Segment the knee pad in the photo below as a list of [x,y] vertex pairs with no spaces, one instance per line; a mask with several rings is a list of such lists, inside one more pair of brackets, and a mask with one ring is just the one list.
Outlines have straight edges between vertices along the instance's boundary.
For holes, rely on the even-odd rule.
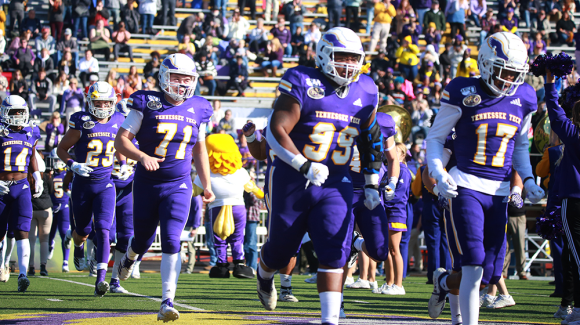
[[169,240],[164,243],[162,243],[162,253],[169,254],[175,254],[180,252],[181,248],[181,243],[178,239],[176,240]]

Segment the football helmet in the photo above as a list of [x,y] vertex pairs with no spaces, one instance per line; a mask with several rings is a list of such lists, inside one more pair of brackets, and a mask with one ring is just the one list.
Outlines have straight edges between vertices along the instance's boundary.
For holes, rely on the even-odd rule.
[[130,110],[127,106],[127,99],[125,98],[116,103],[115,110],[120,113],[124,116],[127,117],[130,111]]
[[[510,96],[514,94],[519,86],[524,83],[525,76],[529,69],[528,60],[528,54],[525,46],[522,40],[514,34],[506,32],[498,32],[488,37],[483,43],[479,51],[478,60],[478,67],[483,80],[494,94],[498,96]],[[506,75],[515,74],[514,80],[510,81],[506,79]],[[495,81],[500,81],[498,86]]]
[[[169,55],[164,59],[160,66],[159,75],[159,81],[161,90],[173,99],[177,101],[181,101],[190,98],[194,95],[198,80],[198,75],[194,61],[184,54],[177,53]],[[172,73],[191,76],[193,81],[189,84],[170,82],[170,76]],[[183,94],[182,95],[180,89],[184,89]]]
[[[341,27],[334,27],[326,32],[316,46],[316,64],[327,77],[341,86],[346,86],[357,79],[362,68],[365,58],[365,53],[363,49],[361,41],[358,35],[350,29]],[[335,61],[335,53],[340,52],[357,54],[359,57],[357,64],[350,64]],[[347,71],[344,78],[337,72],[336,68],[343,68]]]
[[46,165],[47,169],[55,170],[60,171],[65,170],[67,166],[66,165],[58,156],[56,147],[48,154],[47,161]]
[[[89,87],[87,95],[87,101],[89,108],[89,113],[95,117],[99,119],[107,118],[113,115],[115,111],[115,104],[117,100],[116,94],[112,86],[108,83],[103,81],[99,81]],[[104,107],[95,107],[95,101],[105,101]]]
[[[23,127],[28,126],[29,122],[29,109],[25,100],[21,97],[17,95],[10,95],[3,100],[0,107],[1,115],[1,122],[9,126],[14,126]],[[19,116],[15,114],[17,110],[21,111]]]

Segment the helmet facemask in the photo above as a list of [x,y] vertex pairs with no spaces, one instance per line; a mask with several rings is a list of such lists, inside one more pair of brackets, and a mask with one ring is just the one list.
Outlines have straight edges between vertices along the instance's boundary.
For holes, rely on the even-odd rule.
[[181,72],[177,73],[173,72],[174,74],[183,75],[187,75],[191,77],[191,81],[189,84],[178,82],[171,82],[171,73],[168,69],[164,74],[160,74],[160,85],[163,92],[170,96],[173,100],[180,101],[190,98],[194,95],[197,84],[198,73],[185,74]]
[[113,115],[115,110],[114,106],[117,98],[109,99],[105,98],[93,99],[89,98],[88,101],[90,114],[94,116],[99,119],[104,119],[109,117]]
[[[512,65],[508,65],[505,60],[496,58],[496,60],[480,60],[481,72],[481,76],[483,80],[494,94],[498,96],[512,96],[517,90],[520,85],[524,83],[526,73],[528,72],[529,68],[528,64],[524,64],[523,66],[519,67]],[[511,74],[515,74],[514,82],[507,80],[506,76]],[[499,87],[496,83],[497,80],[499,83]]]
[[[358,78],[364,62],[364,54],[360,53],[356,51],[326,46],[321,51],[330,58],[326,64],[321,67],[326,75],[340,86],[345,86],[356,80]],[[358,59],[356,64],[336,61],[336,53],[346,53],[358,55]],[[344,69],[344,77],[339,73],[337,69]]]
[[10,126],[23,127],[28,126],[29,120],[29,116],[28,107],[16,106],[9,107],[3,106],[2,109],[2,123]]

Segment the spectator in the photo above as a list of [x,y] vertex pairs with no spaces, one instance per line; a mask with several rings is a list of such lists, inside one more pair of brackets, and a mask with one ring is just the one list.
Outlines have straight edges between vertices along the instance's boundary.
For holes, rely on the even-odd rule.
[[44,48],[48,49],[50,55],[52,55],[56,53],[56,42],[54,38],[50,35],[50,27],[48,26],[43,26],[41,30],[41,35],[38,36],[35,40],[35,44],[36,50],[35,54],[36,56],[40,56],[41,54],[41,50]]
[[130,62],[134,62],[132,49],[128,42],[131,38],[131,34],[126,28],[125,22],[120,22],[118,25],[118,30],[113,33],[112,39],[115,43],[114,48],[114,59],[117,63],[119,56],[119,52],[128,52],[130,60]]
[[117,96],[117,101],[119,101],[122,99],[129,98],[131,94],[135,91],[132,87],[128,85],[123,77],[119,77],[117,80],[116,85],[114,88],[115,92]]
[[52,36],[54,40],[60,40],[62,32],[63,26],[63,20],[64,6],[61,0],[49,0],[50,5],[48,11],[48,16],[50,28],[52,32]]
[[[191,206],[186,224],[184,229],[188,234],[189,238],[191,238],[191,241],[187,241],[187,248],[186,252],[188,256],[188,261],[184,273],[189,274],[193,274],[196,258],[196,250],[195,245],[197,230],[201,224],[203,203],[201,197],[202,196],[192,196],[191,201]],[[195,179],[194,174],[191,178]]]
[[219,11],[215,10],[213,15],[208,14],[206,18],[206,23],[204,29],[206,36],[210,35],[211,36],[220,39],[226,38],[227,36],[225,28],[224,18],[219,15]]
[[371,62],[370,70],[371,72],[371,76],[375,81],[379,78],[378,71],[381,71],[386,72],[389,67],[389,63],[385,58],[385,51],[379,49],[377,57],[374,58]]
[[211,120],[212,126],[215,130],[217,133],[218,126],[220,121],[225,117],[225,113],[221,108],[221,102],[218,100],[214,100],[212,104],[213,109],[213,113],[211,117]]
[[285,21],[283,17],[278,17],[278,22],[270,31],[273,37],[278,39],[282,45],[285,50],[285,54],[289,56],[292,54],[292,47],[290,43],[292,34],[290,32],[285,26]]
[[76,112],[83,110],[85,97],[83,89],[78,87],[78,80],[74,77],[70,79],[70,87],[63,93],[60,111],[61,115],[65,114],[67,123],[70,119],[70,116]]
[[122,8],[121,13],[122,21],[124,21],[126,25],[126,29],[131,33],[136,34],[134,33],[139,33],[139,29],[141,18],[139,11],[135,8],[134,3],[135,5],[135,0],[127,0],[127,4]]
[[305,53],[301,55],[300,55],[298,63],[298,65],[308,67],[316,68],[316,61],[315,56],[316,58],[316,53],[314,49],[312,47],[308,47]]
[[429,105],[432,110],[437,109],[441,106],[441,98],[442,86],[441,82],[435,82],[434,85],[434,90],[429,93],[428,99]]
[[498,10],[498,14],[497,16],[499,21],[503,20],[507,15],[507,12],[509,8],[516,9],[517,5],[515,0],[501,0],[499,1]]
[[304,37],[304,43],[309,46],[316,47],[316,45],[320,40],[322,35],[316,23],[311,23],[310,27],[306,33]]
[[441,74],[442,79],[444,80],[448,77],[450,77],[444,72],[446,71],[450,71],[451,61],[451,53],[453,50],[453,45],[450,41],[445,44],[445,49],[443,53],[439,55],[439,59],[441,66],[440,72]]
[[540,0],[520,0],[520,7],[519,12],[520,14],[519,18],[524,20],[526,24],[526,28],[531,28],[531,21],[537,19],[537,15],[538,11],[541,7]]
[[117,84],[117,73],[116,69],[112,68],[111,68],[107,74],[105,81],[111,85],[113,87],[115,87]]
[[396,22],[396,31],[397,35],[401,34],[403,27],[405,23],[405,17],[409,17],[414,14],[414,10],[410,4],[408,0],[401,0],[401,1],[398,8],[397,7]]
[[464,52],[462,61],[459,63],[456,76],[459,77],[470,77],[479,75],[480,73],[478,69],[476,60],[472,59],[471,56],[471,51],[468,47]]
[[[511,255],[511,248],[513,248],[515,255],[515,266],[516,272],[520,280],[528,280],[525,268],[526,260],[526,238],[526,207],[517,208],[508,203],[507,213],[508,219],[506,229],[506,252],[502,274],[504,278],[507,278],[510,265]],[[520,186],[520,187],[512,186],[512,194],[514,187],[521,191],[523,184],[521,178],[517,172],[512,172],[512,183]],[[525,190],[519,193],[525,201],[525,199],[527,194]],[[511,242],[513,247],[509,247]]]
[[359,25],[358,17],[359,15],[360,7],[362,0],[344,0],[345,8],[345,27],[350,29],[358,33]]
[[547,41],[549,40],[549,36],[551,32],[551,28],[549,20],[546,14],[546,10],[540,10],[538,14],[538,19],[532,21],[531,32],[534,36],[534,38],[537,33],[541,34],[541,36],[542,40]]
[[544,4],[544,8],[549,17],[550,21],[555,22],[559,21],[562,17],[562,11],[563,9],[561,5],[558,0],[547,0]]
[[90,30],[90,45],[89,47],[94,54],[103,54],[105,58],[105,61],[109,61],[111,52],[109,47],[110,37],[111,36],[109,30],[105,28],[103,20],[99,19],[97,22],[96,28]]
[[384,70],[381,69],[377,70],[377,74],[378,78],[374,80],[377,86],[379,91],[379,97],[388,97],[394,89],[394,81],[395,79],[393,75],[394,71],[390,66]]
[[62,94],[63,96],[65,90],[69,89],[69,80],[67,75],[62,71],[61,71],[53,84],[53,94],[57,96],[57,103],[61,103],[62,101]]
[[367,15],[366,22],[367,20],[366,29],[366,33],[367,35],[371,35],[371,30],[374,19],[374,9],[375,3],[379,1],[380,0],[366,0],[365,3]]
[[160,56],[159,52],[155,51],[151,52],[151,61],[147,62],[143,70],[143,73],[146,78],[151,77],[152,77],[157,80],[158,71],[159,73],[160,63]]
[[48,124],[46,125],[45,130],[46,135],[45,142],[45,152],[51,152],[53,148],[56,148],[64,135],[65,131],[65,126],[61,122],[61,116],[59,112],[53,112],[50,120]]
[[154,34],[153,29],[153,21],[155,16],[157,12],[156,1],[154,0],[142,0],[139,4],[139,12],[141,16],[142,20],[142,33],[145,34],[150,34],[150,35]]
[[416,45],[418,45],[418,43],[419,37],[422,31],[422,27],[419,25],[414,16],[410,16],[409,19],[409,23],[404,25],[403,28],[402,32],[398,38],[403,39],[405,36],[410,35],[412,39],[412,43]]
[[58,41],[56,46],[57,54],[57,60],[60,61],[65,51],[66,52],[71,52],[75,65],[78,61],[78,49],[77,42],[76,38],[72,38],[72,32],[68,27],[64,32],[64,38]]
[[161,25],[168,26],[175,26],[176,24],[175,7],[176,9],[176,0],[162,0],[161,2],[162,6],[161,11]]
[[424,87],[428,89],[429,87],[433,87],[435,82],[439,82],[440,81],[440,77],[438,73],[434,68],[434,63],[431,61],[426,61],[423,65],[419,71],[418,76],[418,81],[423,84]]
[[[257,227],[260,222],[260,209],[262,200],[258,199],[253,193],[243,192],[244,200],[247,213],[247,218],[244,235],[244,252],[247,264],[247,265],[257,271],[258,250],[257,247]],[[243,135],[242,138],[246,139]]]
[[568,12],[572,17],[576,11],[576,5],[574,1],[575,0],[564,0],[563,11],[564,12]]
[[33,69],[35,69],[31,79],[36,79],[36,74],[41,70],[39,69],[44,69],[46,73],[52,81],[56,76],[54,72],[55,66],[53,61],[49,54],[48,50],[44,47],[41,51],[40,55],[35,58]]
[[7,96],[7,93],[9,89],[9,86],[7,78],[2,74],[3,72],[3,70],[0,65],[0,100],[4,100]]
[[439,52],[439,44],[441,40],[441,36],[439,31],[436,28],[436,26],[434,22],[430,23],[428,28],[425,32],[425,41],[427,45],[433,45],[434,48],[437,53]]
[[485,0],[471,0],[468,17],[474,22],[477,27],[481,27],[481,22],[483,19],[483,17],[487,10],[487,4]]
[[22,33],[21,31],[20,36],[14,37],[12,39],[9,46],[7,51],[6,52],[11,58],[21,46],[21,40],[24,39],[28,41],[30,37],[27,37],[27,34],[31,34],[32,33],[28,30],[23,32]]
[[242,17],[238,8],[236,8],[233,12],[229,25],[228,39],[233,39],[244,40],[248,32],[250,25],[248,21],[243,17]]
[[141,77],[139,74],[136,66],[131,66],[128,74],[126,78],[126,81],[128,85],[136,91],[142,89],[142,86],[143,82]]
[[394,88],[392,92],[390,94],[391,96],[398,105],[403,105],[410,100],[410,99],[406,93],[402,89],[405,79],[400,76],[394,79]]
[[520,35],[517,33],[518,25],[519,22],[517,18],[514,14],[514,9],[510,7],[509,9],[508,7],[506,18],[504,18],[501,22],[501,27],[502,31],[507,32]]
[[374,15],[375,13],[374,21],[372,37],[369,49],[370,52],[375,51],[377,43],[379,43],[379,51],[386,51],[387,39],[389,37],[392,20],[397,14],[395,7],[391,4],[391,0],[376,0],[374,7]]
[[197,20],[196,15],[193,14],[183,19],[177,31],[176,32],[176,36],[179,43],[183,43],[183,37],[186,35],[190,35],[194,33],[195,24],[196,20]]
[[232,111],[229,109],[225,111],[224,119],[223,117],[219,122],[217,129],[217,133],[222,133],[229,134],[236,139],[237,137],[237,133],[235,125],[235,121],[233,117]]
[[63,16],[64,25],[69,26],[73,26],[73,11],[72,0],[64,0],[62,1],[64,9]]
[[340,26],[340,20],[342,11],[342,7],[343,1],[341,0],[327,0],[328,22],[327,30],[331,29],[331,28]]
[[481,21],[481,25],[482,29],[480,32],[479,48],[481,46],[489,33],[493,30],[493,26],[497,24],[497,22],[494,16],[492,8],[488,8],[487,12],[483,19]]
[[420,52],[416,44],[412,44],[411,36],[406,36],[403,40],[401,47],[397,49],[396,53],[399,63],[399,70],[404,77],[408,80],[412,82],[416,77],[418,73],[418,66],[419,60],[417,56]]
[[147,77],[147,81],[143,86],[143,90],[153,91],[157,91],[157,92],[161,91],[158,86],[157,81],[159,79],[151,77]]
[[202,50],[195,61],[197,71],[199,75],[198,84],[196,90],[200,89],[202,84],[208,88],[208,96],[214,96],[217,85],[216,81],[214,79],[215,76],[217,76],[217,71],[212,61],[208,59],[207,51]]
[[277,77],[277,69],[282,68],[283,62],[283,56],[284,52],[279,40],[275,38],[268,43],[266,50],[265,55],[269,60],[264,60],[261,64],[262,71],[265,77],[270,77],[266,69],[271,68],[273,77]]
[[26,0],[10,0],[9,6],[10,26],[10,31],[17,32],[16,25],[17,25],[20,31],[24,30],[22,23],[24,18],[25,4]]
[[446,28],[446,22],[444,13],[440,11],[439,4],[439,0],[432,0],[431,10],[425,13],[425,16],[423,22],[423,28],[427,30],[427,28],[431,22],[435,23],[437,31],[444,32]]
[[468,0],[449,0],[445,12],[446,17],[446,21],[451,25],[451,37],[455,37],[458,33],[466,40],[465,25],[465,10],[469,8]]
[[190,35],[185,35],[182,43],[178,44],[178,52],[186,55],[192,59],[195,55],[196,51],[195,49],[195,45],[191,42],[191,38]]
[[28,98],[28,86],[20,70],[14,70],[12,73],[12,78],[10,82],[10,95],[18,95],[22,97],[23,99],[27,100]]
[[527,52],[528,52],[528,55],[531,55],[532,51],[532,42],[529,38],[527,33],[523,33],[521,37],[522,40]]
[[59,73],[63,73],[68,76],[76,76],[76,66],[73,60],[71,52],[66,51],[68,52],[65,52],[63,57],[59,63],[58,65],[58,69]]
[[429,122],[433,113],[429,106],[424,94],[423,90],[419,88],[415,92],[416,98],[412,102],[413,110],[411,116],[414,125],[411,130],[411,135],[413,143],[416,139],[416,138],[422,135],[422,138],[425,139],[428,135],[430,124]]
[[33,67],[33,63],[36,57],[32,50],[28,45],[28,41],[25,39],[20,39],[20,46],[14,54],[12,58],[15,65],[22,73],[24,77],[28,75],[31,71]]
[[96,0],[96,6],[91,8],[89,11],[89,16],[88,23],[89,29],[93,27],[97,27],[98,25],[98,21],[103,21],[103,26],[108,26],[108,22],[110,15],[108,11],[104,6],[103,0]]
[[576,31],[576,26],[574,22],[570,17],[569,12],[564,12],[561,19],[556,23],[556,33],[552,33],[552,39],[553,43],[565,43],[569,46],[574,46],[574,34]]
[[[89,0],[72,0],[74,10],[73,11],[73,16],[74,24],[72,32],[73,32],[72,37],[79,39],[88,40],[88,35],[89,37],[87,26],[88,28],[89,8],[92,2]],[[83,28],[82,29],[82,37],[77,37],[79,27]]]
[[99,73],[99,64],[97,59],[93,57],[93,53],[89,48],[85,52],[85,57],[80,59],[78,69],[80,72],[80,76],[81,81],[84,88],[87,83],[88,79],[90,75]]
[[120,21],[121,2],[118,0],[107,0],[106,3],[106,9],[109,13],[109,15],[114,25],[115,30],[116,29],[118,28],[118,24]]
[[426,46],[425,51],[421,53],[420,60],[420,64],[423,64],[427,62],[431,62],[433,63],[435,68],[438,69],[440,65],[440,56],[434,46],[430,44]]
[[[229,74],[230,78],[228,82],[227,89],[234,88],[238,91],[237,97],[243,97],[245,96],[244,92],[247,87],[248,83],[248,78],[249,76],[247,66],[244,64],[242,56],[236,56],[236,61],[230,64],[230,72]],[[237,136],[231,135],[235,138]]]
[[256,19],[256,0],[238,0],[238,7],[240,11],[243,17],[243,13],[246,7],[250,7],[250,11],[251,19],[254,20]]
[[304,53],[305,51],[305,36],[303,32],[301,27],[297,27],[296,32],[296,34],[292,35],[291,41],[292,49],[292,55],[299,55]]
[[51,80],[47,78],[47,74],[45,70],[41,68],[38,73],[38,78],[32,81],[31,93],[29,95],[28,101],[31,108],[31,115],[40,116],[42,111],[36,109],[36,104],[39,102],[49,102],[49,111],[52,112],[54,111],[56,103],[56,97],[52,93],[53,84]]
[[264,20],[261,18],[257,18],[257,27],[251,31],[248,37],[249,41],[249,48],[251,52],[255,53],[259,53],[263,49],[264,49],[267,43],[268,39],[269,32],[264,28]]
[[[546,54],[547,52],[547,46],[546,42],[542,39],[542,35],[540,33],[536,33],[534,41],[532,42],[531,53],[532,51],[531,55],[535,58],[539,55]],[[578,45],[578,42],[575,43]]]
[[459,64],[463,59],[464,54],[467,48],[465,45],[459,44],[455,44],[452,48],[449,53],[449,57],[451,62],[450,73],[450,78],[452,79],[456,77],[457,73],[457,69]]
[[[307,11],[306,12],[306,7],[302,4],[302,0],[293,0],[289,2],[283,7],[285,19],[290,22],[290,35],[295,34],[297,26],[301,26],[303,30],[304,28],[303,21],[304,15]],[[349,1],[359,1],[359,7],[360,5],[360,0],[346,0]],[[348,26],[348,20],[347,22],[347,28]],[[357,15],[358,17],[358,10]]]
[[4,33],[1,29],[0,32],[0,60],[4,60],[7,58],[3,55],[5,55],[6,43],[6,38],[4,37]]
[[[264,19],[267,21],[273,20],[277,20],[279,11],[279,0],[266,0],[265,10]],[[225,16],[225,12],[224,10],[224,14]]]
[[30,30],[35,38],[40,32],[41,25],[40,21],[35,15],[35,10],[31,8],[28,12],[28,17],[22,19],[21,24],[22,22],[21,31],[28,30]]

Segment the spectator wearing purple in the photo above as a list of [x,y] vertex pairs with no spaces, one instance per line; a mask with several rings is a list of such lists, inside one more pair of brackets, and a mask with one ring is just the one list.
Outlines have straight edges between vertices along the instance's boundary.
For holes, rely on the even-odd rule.
[[[530,54],[534,56],[534,57],[542,54],[546,54],[547,50],[547,46],[546,42],[542,39],[542,34],[538,33],[536,33],[534,41],[532,42],[532,46],[530,50]],[[576,51],[578,54],[578,41],[576,47]],[[578,33],[574,34],[577,35]]]
[[484,19],[481,20],[481,27],[482,29],[480,33],[480,39],[479,46],[482,46],[481,45],[486,38],[488,34],[490,34],[493,29],[493,26],[497,24],[497,20],[494,16],[492,8],[488,8],[487,11],[486,16],[485,14]]
[[517,17],[515,17],[513,8],[509,7],[507,10],[507,16],[501,21],[502,31],[506,32],[510,32],[519,36],[519,33],[517,32],[518,26],[519,21],[518,21]]
[[431,44],[433,45],[436,52],[439,53],[439,45],[441,41],[441,36],[440,32],[436,29],[436,24],[432,21],[425,32],[425,41],[427,45]]
[[45,152],[51,152],[53,148],[57,147],[58,144],[62,138],[65,132],[65,126],[61,122],[61,116],[59,112],[53,112],[50,122],[46,125],[45,134],[46,132],[45,147]]
[[273,37],[278,39],[282,45],[284,49],[285,54],[289,56],[292,54],[291,37],[291,33],[289,29],[285,27],[285,19],[282,17],[278,17],[278,22],[270,31]]
[[76,112],[83,110],[84,106],[84,98],[85,100],[83,89],[80,87],[78,87],[78,80],[75,78],[71,78],[69,86],[70,88],[64,91],[62,98],[61,105],[60,114],[66,114],[67,124],[70,119],[70,116]]
[[33,67],[33,62],[35,61],[36,57],[33,50],[28,46],[28,40],[21,38],[20,41],[20,46],[12,56],[13,61],[18,69],[22,72],[22,76],[25,77],[30,73]]
[[469,11],[469,18],[474,22],[477,27],[481,27],[481,22],[483,19],[484,14],[486,14],[487,8],[487,4],[485,0],[471,0]]
[[412,7],[414,8],[418,17],[417,16],[418,20],[420,26],[423,26],[425,13],[430,10],[430,9],[432,5],[432,1],[430,0],[411,0]]
[[288,20],[290,24],[290,29],[291,35],[296,34],[296,29],[299,25],[303,30],[304,28],[303,21],[304,15],[307,11],[305,6],[303,5],[301,0],[294,0],[287,3],[283,8],[283,10],[286,20]]
[[412,43],[416,45],[418,45],[419,36],[420,36],[422,32],[422,28],[420,24],[417,22],[415,17],[414,16],[410,16],[410,21],[409,23],[404,25],[402,31],[400,38],[401,40],[405,38],[406,36],[410,35],[412,39]]
[[274,38],[267,45],[265,53],[264,53],[269,59],[268,61],[264,61],[261,63],[262,71],[265,77],[270,77],[267,71],[268,67],[272,69],[272,74],[275,78],[277,75],[277,69],[282,68],[283,60],[283,54],[284,54],[282,46],[278,39]]

